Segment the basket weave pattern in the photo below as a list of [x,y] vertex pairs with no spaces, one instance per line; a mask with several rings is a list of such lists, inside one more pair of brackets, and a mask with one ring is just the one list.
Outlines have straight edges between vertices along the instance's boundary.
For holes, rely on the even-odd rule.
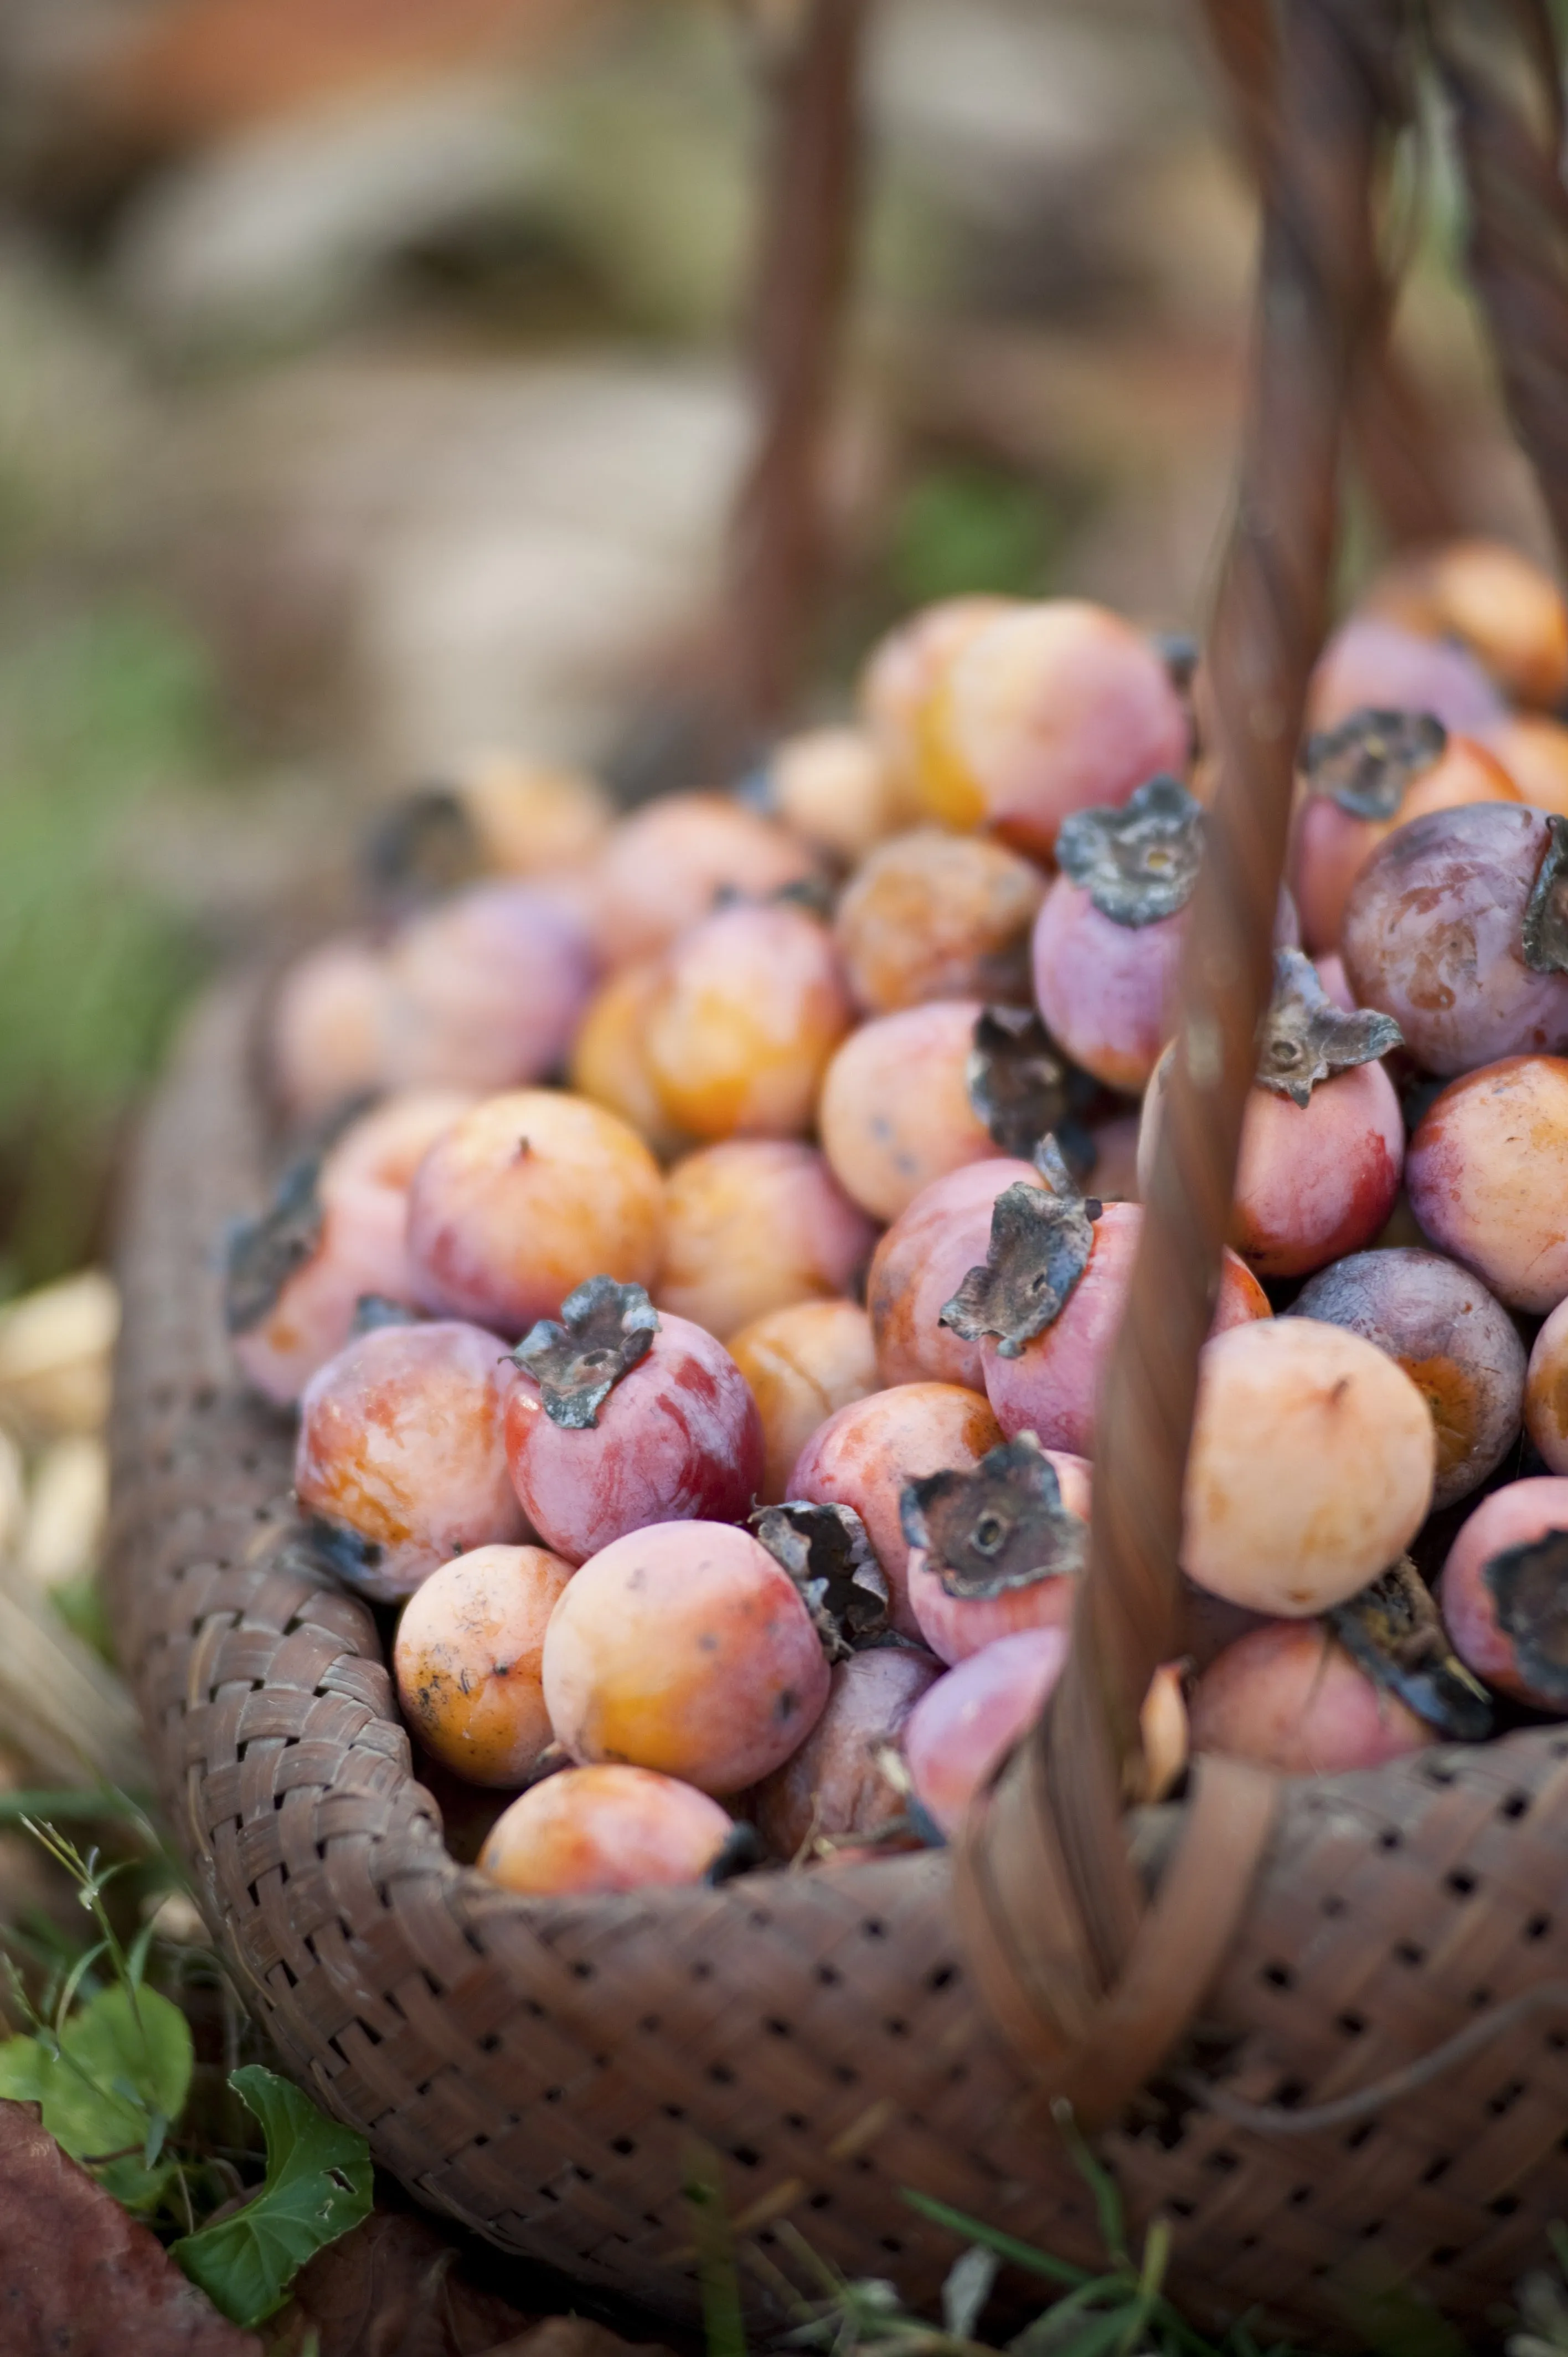
[[[123,1658],[138,1691],[159,1782],[212,1929],[288,2066],[420,2197],[503,2245],[677,2315],[695,2310],[695,2269],[681,2189],[696,2143],[717,2154],[741,2241],[788,2213],[822,2254],[851,2273],[894,2273],[912,2298],[929,2298],[954,2248],[912,2218],[900,2190],[913,2186],[1069,2257],[1097,2256],[1090,2204],[1037,2095],[981,2012],[961,1968],[944,1854],[593,1901],[532,1903],[499,1892],[445,1855],[436,1807],[415,1780],[372,1617],[291,1554],[288,1429],[235,1385],[218,1316],[214,1248],[225,1222],[261,1195],[266,1135],[247,1057],[252,998],[231,991],[203,1009],[145,1129],[128,1199],[123,1265],[127,1310],[115,1405],[115,1526],[111,1586]],[[1314,2105],[1382,2078],[1524,1989],[1553,1982],[1568,1920],[1568,1733],[1551,1729],[1290,1788],[1243,1923],[1190,2047],[1223,2098]],[[1137,2220],[1161,2209],[1177,2226],[1175,2287],[1197,2314],[1217,2317],[1259,2304],[1273,2324],[1356,2345],[1346,2298],[1406,2274],[1455,2318],[1478,2318],[1538,2255],[1545,2223],[1568,2214],[1568,2010],[1544,2005],[1388,2113],[1304,2136],[1234,2126],[1173,2072],[1101,2146]]]

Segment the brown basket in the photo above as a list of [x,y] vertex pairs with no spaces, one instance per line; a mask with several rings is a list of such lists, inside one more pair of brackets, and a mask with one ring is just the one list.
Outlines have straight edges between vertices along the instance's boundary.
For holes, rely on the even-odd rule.
[[[961,1960],[949,1854],[573,1905],[510,1899],[446,1857],[435,1806],[415,1781],[371,1613],[290,1559],[289,1433],[234,1384],[204,1242],[261,1190],[261,1109],[247,1080],[247,998],[230,993],[201,1011],[145,1131],[125,1222],[125,1340],[116,1382],[113,1594],[121,1654],[138,1688],[164,1801],[240,1984],[290,2067],[418,2197],[502,2244],[665,2310],[690,2313],[696,2297],[682,2187],[696,2141],[721,2155],[731,2212],[742,2238],[788,2214],[823,2255],[852,2273],[894,2272],[914,2299],[929,2298],[954,2250],[902,2202],[911,2186],[1069,2257],[1098,2255],[1086,2192],[978,2003]],[[1568,1731],[1547,1730],[1288,1788],[1271,1850],[1202,2017],[1218,2094],[1316,2104],[1417,2061],[1479,2014],[1546,1982],[1568,1923]],[[1281,2326],[1331,2321],[1350,2279],[1408,2273],[1452,2315],[1476,2318],[1538,2253],[1545,2224],[1568,2213],[1568,2014],[1522,2019],[1406,2104],[1308,2136],[1243,2130],[1173,2083],[1101,2145],[1137,2219],[1162,2212],[1176,2222],[1176,2288],[1197,2314],[1261,2306]]]
[[[697,2304],[683,2185],[695,2150],[717,2157],[736,2236],[764,2244],[785,2216],[848,2274],[894,2274],[912,2301],[929,2299],[956,2247],[916,2221],[901,2196],[914,2188],[1069,2258],[1099,2256],[1090,2205],[1049,2115],[1064,2094],[1101,2136],[1135,2222],[1161,2212],[1176,2223],[1175,2292],[1200,2318],[1259,2309],[1271,2327],[1357,2346],[1366,2309],[1397,2282],[1461,2321],[1486,2316],[1568,2208],[1568,1982],[1552,1976],[1568,1916],[1568,1731],[1541,1730],[1359,1774],[1284,1785],[1205,1762],[1186,1805],[1120,1817],[1149,1669],[1171,1651],[1181,1472],[1262,1002],[1305,677],[1321,632],[1341,412],[1381,304],[1368,198],[1380,139],[1407,103],[1411,13],[1402,0],[1285,0],[1281,70],[1296,108],[1271,135],[1264,303],[1239,522],[1210,647],[1222,788],[1191,931],[1183,1038],[1132,1295],[1101,1410],[1092,1552],[1068,1671],[1042,1725],[1014,1756],[959,1852],[595,1901],[521,1901],[447,1858],[434,1803],[413,1780],[373,1620],[311,1569],[292,1543],[289,1433],[235,1384],[218,1314],[212,1240],[261,1197],[268,1138],[250,1056],[255,993],[233,989],[202,1010],[145,1128],[126,1201],[112,1590],[123,1659],[139,1691],[163,1794],[197,1874],[207,1917],[286,2061],[419,2197],[501,2244],[677,2315]],[[1535,0],[1433,0],[1426,21],[1462,114],[1485,296],[1501,329],[1510,397],[1533,451],[1558,460],[1563,397],[1535,364],[1565,350],[1552,104],[1520,126],[1513,64],[1541,68]],[[1549,463],[1542,482],[1562,523],[1568,465]]]

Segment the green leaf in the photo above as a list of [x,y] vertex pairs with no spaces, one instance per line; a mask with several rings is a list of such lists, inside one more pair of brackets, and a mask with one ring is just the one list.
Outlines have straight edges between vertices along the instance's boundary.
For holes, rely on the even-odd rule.
[[156,2201],[169,2172],[155,2167],[168,2123],[184,2108],[193,2061],[190,2030],[181,2009],[153,1990],[113,1986],[97,1995],[67,2020],[56,2044],[36,2037],[16,2037],[0,2043],[0,2096],[40,2103],[43,2125],[71,2157],[84,2163],[98,2162],[101,2180],[126,2207],[144,2207]]
[[[177,2119],[187,2098],[194,2059],[190,2029],[182,2009],[156,1991],[117,1985],[102,1991],[73,2014],[59,2035],[59,2054],[51,2063],[44,2101],[44,2124],[78,2158],[121,2144],[145,2142],[151,2118]],[[80,2153],[50,2116],[51,2106],[69,2118],[79,2098],[85,2101],[90,2090],[97,2102],[106,2099],[117,2106],[126,2131],[106,2146],[87,2143]]]
[[44,2052],[36,2038],[25,2035],[13,2037],[0,2044],[0,2098],[26,2102],[41,2100]]
[[231,2073],[230,2083],[262,2125],[267,2147],[267,2172],[261,2192],[242,2210],[173,2244],[171,2255],[226,2317],[244,2329],[253,2327],[282,2306],[295,2274],[309,2258],[360,2222],[371,2208],[372,2171],[365,2138],[326,2117],[302,2091],[262,2066],[249,2065]]

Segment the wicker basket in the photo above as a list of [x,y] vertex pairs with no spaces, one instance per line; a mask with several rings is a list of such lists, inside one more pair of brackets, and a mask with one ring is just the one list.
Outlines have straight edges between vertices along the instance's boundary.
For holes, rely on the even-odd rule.
[[[733,2220],[744,2238],[788,2214],[823,2255],[852,2272],[893,2272],[916,2299],[932,2294],[953,2249],[913,2219],[900,2194],[912,2186],[1069,2256],[1097,2255],[1090,2204],[1043,2109],[980,2008],[961,1963],[949,1855],[745,1880],[723,1889],[542,1905],[506,1897],[446,1856],[436,1808],[414,1779],[371,1614],[290,1560],[289,1431],[234,1384],[204,1241],[261,1192],[263,1138],[246,1053],[249,999],[228,994],[201,1011],[145,1131],[124,1230],[125,1340],[116,1382],[113,1598],[121,1650],[140,1696],[164,1799],[225,1953],[288,2065],[420,2199],[509,2247],[677,2314],[696,2301],[682,2188],[695,2141],[721,2155]],[[1270,1853],[1204,2013],[1199,2046],[1221,2095],[1317,2104],[1416,2061],[1481,2011],[1543,1984],[1568,1926],[1568,1731],[1548,1730],[1288,1789]],[[1407,2273],[1453,2316],[1477,2318],[1537,2254],[1545,2224],[1568,2213],[1568,2018],[1544,2013],[1512,2026],[1403,2107],[1309,2136],[1247,2132],[1171,2082],[1102,2142],[1136,2218],[1162,2211],[1177,2223],[1175,2287],[1197,2315],[1260,2305],[1277,2324],[1322,2330],[1343,2314],[1344,2289]]]
[[[954,2255],[901,2198],[913,2188],[1069,2257],[1098,2256],[1090,2202],[1055,2131],[1049,2104],[1066,2093],[1093,2126],[1135,2222],[1163,2212],[1177,2229],[1172,2287],[1197,2317],[1246,2310],[1324,2344],[1359,2346],[1366,2309],[1397,2282],[1460,2321],[1483,2319],[1568,2212],[1568,1983],[1553,1975],[1568,1918],[1568,1729],[1423,1755],[1377,1772],[1283,1785],[1206,1765],[1186,1805],[1119,1816],[1148,1669],[1169,1651],[1182,1464],[1267,971],[1297,721],[1323,619],[1341,418],[1380,297],[1368,200],[1378,140],[1408,95],[1406,0],[1286,0],[1283,82],[1301,102],[1273,143],[1259,353],[1238,527],[1209,647],[1222,784],[1184,974],[1185,1031],[1133,1287],[1099,1419],[1095,1521],[1069,1668],[1042,1727],[1017,1751],[959,1852],[594,1901],[521,1901],[449,1860],[434,1802],[414,1780],[372,1615],[316,1574],[293,1543],[289,1432],[236,1385],[219,1319],[212,1240],[263,1195],[270,1140],[251,1055],[257,995],[235,987],[202,1009],[145,1127],[126,1198],[111,1590],[124,1661],[138,1689],[162,1789],[224,1950],[288,2063],[418,2197],[498,2243],[677,2316],[697,2305],[683,2187],[695,2148],[717,2156],[737,2237],[764,2244],[783,2217],[849,2274],[890,2273],[924,2302]],[[1494,42],[1469,55],[1479,0],[1434,0],[1427,16],[1463,119],[1509,390],[1560,525],[1568,523],[1568,441],[1535,356],[1568,350],[1558,237],[1563,214],[1549,103],[1521,130]]]

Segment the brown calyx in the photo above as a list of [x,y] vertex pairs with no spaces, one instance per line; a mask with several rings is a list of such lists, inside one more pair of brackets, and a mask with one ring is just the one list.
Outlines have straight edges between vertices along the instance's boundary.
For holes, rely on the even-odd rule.
[[1481,1577],[1492,1598],[1498,1626],[1513,1643],[1520,1676],[1534,1695],[1554,1708],[1568,1710],[1568,1532],[1553,1530],[1540,1538],[1499,1552],[1483,1566]]
[[371,884],[381,891],[420,897],[443,893],[480,877],[485,868],[483,845],[460,791],[448,784],[434,783],[414,789],[394,804],[372,828],[364,845],[363,861]]
[[1421,1717],[1455,1739],[1480,1741],[1492,1732],[1492,1704],[1484,1687],[1453,1652],[1434,1600],[1407,1555],[1348,1599],[1328,1610],[1325,1618],[1345,1649],[1374,1682],[1396,1695]]
[[1260,1032],[1256,1082],[1305,1108],[1316,1085],[1358,1065],[1373,1061],[1402,1044],[1402,1032],[1391,1017],[1367,1008],[1347,1013],[1329,998],[1311,961],[1300,950],[1276,950],[1274,995]]
[[1081,1574],[1086,1559],[1088,1525],[1063,1505],[1057,1474],[1035,1436],[1027,1431],[989,1451],[972,1470],[947,1469],[906,1483],[900,1498],[901,1525],[910,1546],[923,1548],[946,1593],[956,1598],[986,1598],[1031,1586],[1046,1578]]
[[987,1006],[975,1022],[964,1078],[970,1103],[1002,1154],[1027,1158],[1038,1140],[1063,1122],[1069,1113],[1069,1069],[1033,1008],[999,1005]]
[[516,1347],[512,1360],[538,1382],[546,1414],[564,1429],[586,1429],[596,1426],[598,1409],[615,1385],[647,1355],[660,1322],[645,1287],[598,1275],[576,1287],[563,1304],[561,1320],[540,1319]]
[[1397,816],[1410,786],[1444,757],[1448,740],[1444,725],[1431,713],[1362,707],[1332,729],[1316,734],[1307,742],[1302,766],[1310,791],[1331,799],[1348,815],[1382,823]]
[[229,1235],[225,1265],[224,1310],[226,1329],[231,1335],[246,1333],[262,1325],[274,1310],[287,1283],[317,1253],[326,1218],[318,1189],[321,1157],[315,1154],[293,1165],[281,1180],[273,1202],[258,1219],[237,1223]]
[[1055,1140],[1046,1140],[1036,1160],[1047,1186],[1018,1181],[1001,1193],[993,1206],[986,1262],[968,1271],[958,1290],[939,1313],[939,1323],[970,1343],[994,1337],[1001,1357],[1017,1357],[1027,1343],[1055,1321],[1087,1266],[1093,1246],[1092,1222],[1101,1215],[1101,1204],[1079,1193]]
[[806,1604],[830,1661],[839,1661],[865,1647],[883,1641],[888,1634],[890,1596],[886,1578],[874,1553],[862,1519],[853,1509],[837,1503],[791,1501],[757,1510],[748,1519],[756,1537],[791,1578]]

